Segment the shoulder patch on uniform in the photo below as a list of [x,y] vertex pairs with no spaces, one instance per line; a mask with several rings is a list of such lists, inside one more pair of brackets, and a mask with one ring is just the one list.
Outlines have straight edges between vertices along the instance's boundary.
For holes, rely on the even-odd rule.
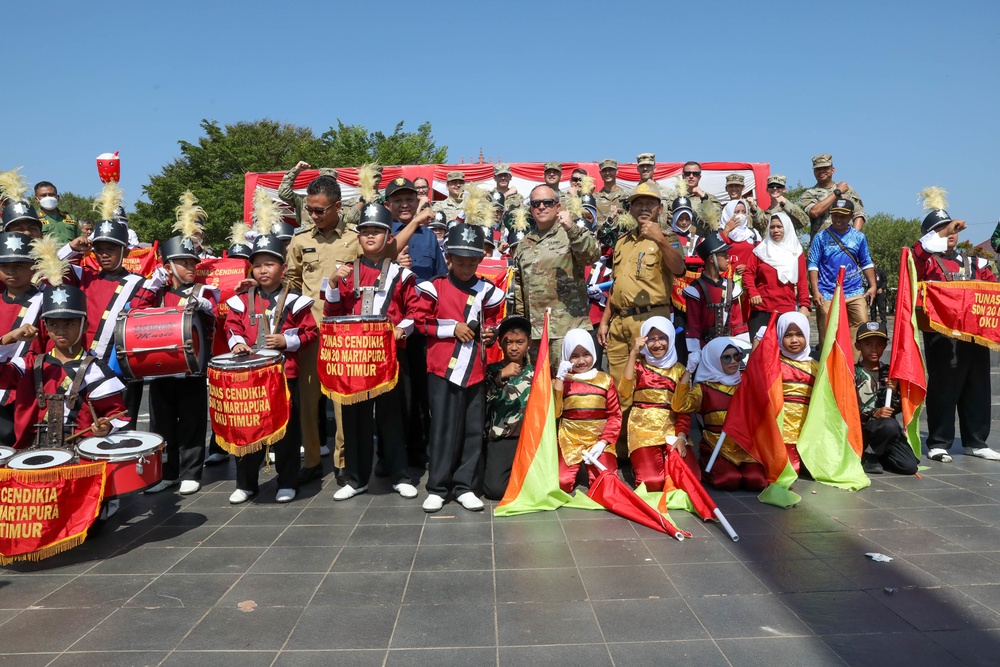
[[226,300],[226,302],[230,309],[236,312],[243,313],[245,310],[245,305],[243,301],[238,294],[233,296]]
[[418,291],[431,297],[436,300],[438,297],[435,285],[430,281],[421,281],[423,282],[418,282],[417,287]]
[[306,226],[301,226],[293,231],[293,236],[301,234],[306,232],[310,228],[304,227]]
[[700,296],[699,291],[695,288],[689,285],[690,286],[685,287],[683,291],[684,295],[700,300]]

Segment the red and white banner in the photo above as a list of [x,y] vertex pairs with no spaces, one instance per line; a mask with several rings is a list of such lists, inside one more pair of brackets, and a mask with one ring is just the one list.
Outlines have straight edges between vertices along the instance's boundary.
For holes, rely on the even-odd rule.
[[944,335],[985,346],[994,350],[1000,350],[1000,283],[973,281],[957,281],[953,282],[919,282],[920,295],[918,321],[922,329],[935,331]]

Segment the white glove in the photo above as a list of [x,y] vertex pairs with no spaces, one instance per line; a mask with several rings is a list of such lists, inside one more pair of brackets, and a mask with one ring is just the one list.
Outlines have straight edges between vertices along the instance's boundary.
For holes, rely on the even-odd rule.
[[600,299],[600,297],[604,295],[604,292],[598,287],[595,285],[587,287],[587,293],[589,298],[596,299]]
[[595,460],[599,458],[604,452],[607,446],[607,442],[600,440],[588,451],[588,455]]
[[572,364],[568,361],[562,360],[559,364],[556,375],[557,379],[562,380],[567,376],[572,369]]
[[209,315],[213,315],[214,313],[213,305],[211,301],[203,297],[197,296],[193,296],[190,300],[194,305],[195,309]]
[[157,268],[146,282],[145,287],[151,291],[156,291],[163,287],[169,280],[169,275],[163,266]]

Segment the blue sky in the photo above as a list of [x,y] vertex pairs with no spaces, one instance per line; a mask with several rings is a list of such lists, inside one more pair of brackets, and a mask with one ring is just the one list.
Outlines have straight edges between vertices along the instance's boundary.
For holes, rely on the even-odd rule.
[[0,115],[5,133],[0,169],[22,165],[29,181],[52,180],[62,189],[90,195],[100,190],[93,158],[105,151],[121,151],[124,188],[130,202],[140,197],[150,175],[179,155],[177,140],[197,141],[202,117],[226,123],[266,118],[312,127],[318,135],[340,120],[389,132],[400,119],[411,129],[426,120],[452,160],[484,153],[510,161],[597,160],[607,156],[630,162],[638,152],[654,151],[660,160],[764,161],[794,181],[812,184],[810,156],[832,152],[838,175],[862,194],[867,211],[921,217],[916,191],[937,184],[950,191],[950,214],[969,220],[973,242],[987,239],[1000,214],[996,172],[1000,141],[1000,3],[984,1],[885,3],[712,2],[380,2],[84,2],[14,3],[5,10],[6,31],[0,45],[13,82]]

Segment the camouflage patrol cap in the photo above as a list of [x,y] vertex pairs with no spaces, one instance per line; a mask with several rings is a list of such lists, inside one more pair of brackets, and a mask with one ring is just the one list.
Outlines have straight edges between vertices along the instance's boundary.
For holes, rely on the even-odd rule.
[[500,163],[494,166],[494,176],[499,176],[504,174],[508,175],[512,175],[511,169],[509,164],[505,163]]
[[842,214],[849,215],[854,212],[854,204],[850,200],[842,199],[837,199],[834,203],[829,212],[832,214]]
[[463,172],[459,171],[452,171],[448,172],[446,178],[447,182],[458,181],[465,182],[465,176]]
[[767,185],[769,186],[775,184],[785,187],[787,180],[785,176],[780,174],[771,174],[767,180]]
[[812,158],[812,164],[814,169],[819,168],[828,167],[832,167],[832,156],[829,154],[822,154]]
[[726,186],[737,184],[743,186],[745,182],[745,177],[740,174],[733,173],[726,176]]
[[638,155],[636,159],[637,165],[650,164],[655,165],[655,153],[643,153]]
[[601,160],[599,164],[599,170],[603,170],[609,168],[617,169],[618,165],[617,160],[606,158]]
[[562,163],[554,161],[544,163],[544,171],[555,170],[561,173],[562,171]]
[[333,168],[319,168],[319,176],[329,176],[335,179],[339,178],[338,177],[338,173],[337,169]]
[[659,201],[661,197],[661,192],[659,186],[655,181],[650,180],[638,184],[632,191],[628,198],[628,202],[632,202],[636,199],[642,197],[653,197]]

